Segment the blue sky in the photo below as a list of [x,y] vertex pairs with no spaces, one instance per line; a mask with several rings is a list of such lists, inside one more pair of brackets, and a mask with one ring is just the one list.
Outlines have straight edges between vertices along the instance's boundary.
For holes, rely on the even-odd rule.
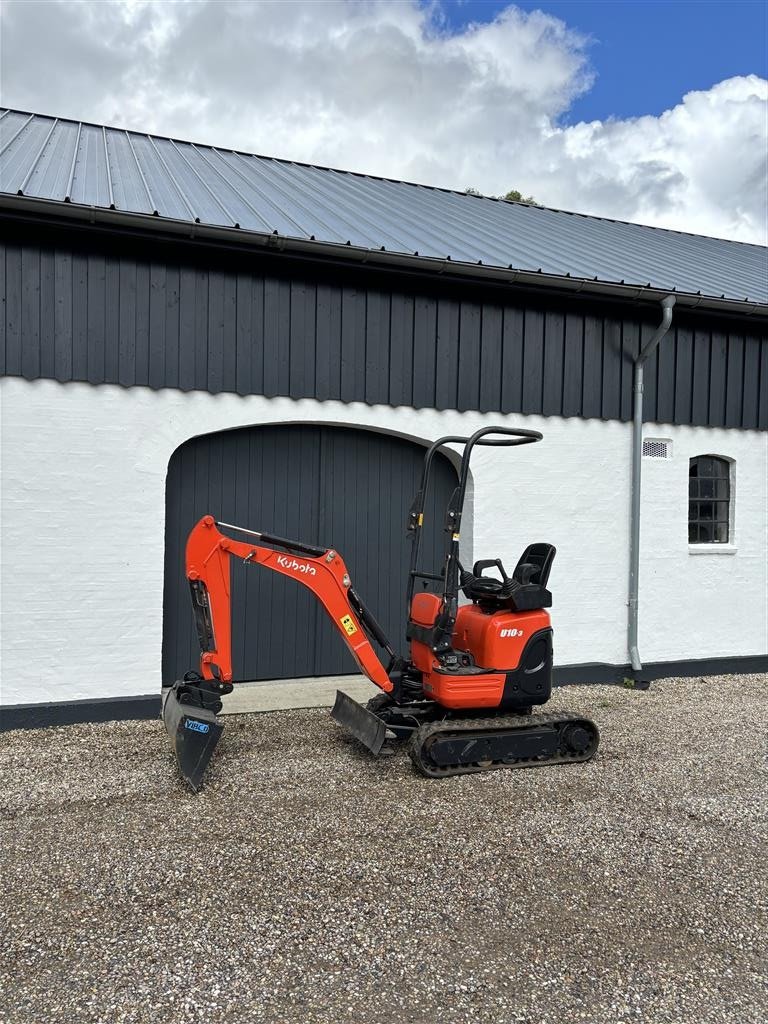
[[[709,2],[665,2],[661,0],[589,2],[574,0],[535,3],[522,0],[515,5],[526,11],[541,10],[558,18],[593,39],[588,51],[597,79],[589,92],[575,101],[562,122],[658,114],[678,104],[685,93],[697,89],[708,89],[716,83],[738,75],[757,74],[764,78],[768,73],[768,3],[716,0]],[[456,30],[472,22],[486,22],[508,5],[500,0],[444,0],[442,6],[449,26]]]

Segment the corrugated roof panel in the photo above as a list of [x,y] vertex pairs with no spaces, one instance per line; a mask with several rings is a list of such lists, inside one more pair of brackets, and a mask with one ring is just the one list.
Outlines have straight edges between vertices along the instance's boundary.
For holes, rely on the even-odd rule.
[[239,187],[249,195],[253,204],[259,209],[264,230],[271,233],[275,231],[283,235],[301,236],[304,228],[301,222],[293,219],[287,211],[285,198],[273,187],[268,179],[260,171],[260,165],[265,162],[233,152],[221,151],[216,149],[214,153],[225,173],[231,174],[233,180],[239,182]]
[[189,155],[190,162],[196,172],[218,198],[223,199],[227,209],[233,218],[233,222],[245,229],[261,232],[265,231],[265,221],[258,210],[258,200],[250,194],[251,190],[244,186],[243,181],[233,174],[217,160],[215,153],[208,147],[193,146]]
[[425,186],[258,156],[4,109],[0,110],[0,191],[15,195],[21,187],[26,196],[138,213],[248,231],[391,252],[522,271],[695,294],[738,301],[768,302],[768,248],[550,209],[503,202]]
[[55,125],[36,165],[32,170],[24,189],[25,193],[36,195],[45,194],[60,201],[65,199],[71,164],[78,133],[78,126],[71,122],[58,121]]
[[20,188],[35,160],[53,122],[49,119],[36,119],[19,121],[15,119],[9,123],[0,122],[0,126],[3,130],[0,136],[0,183],[3,191],[17,192]]
[[283,164],[278,161],[265,162],[263,170],[271,179],[280,193],[293,204],[296,219],[303,216],[305,225],[315,237],[366,248],[400,248],[396,233],[397,225],[376,207],[376,201],[361,204],[346,183],[339,185],[336,179],[346,177],[335,173],[326,174],[311,167],[306,168]]
[[83,124],[75,159],[75,170],[70,193],[71,202],[85,205],[109,208],[112,201],[110,195],[110,176],[107,165],[107,157],[104,142],[104,134],[101,127]]
[[158,210],[158,205],[140,165],[134,145],[128,133],[110,130],[104,132],[104,142],[109,160],[110,176],[114,205],[116,209],[128,210],[151,214]]
[[143,171],[144,177],[150,186],[153,198],[160,216],[183,220],[194,219],[194,213],[187,203],[182,189],[177,186],[153,140],[147,136],[134,135],[132,139],[135,156]]
[[378,224],[387,224],[390,230],[389,241],[380,243],[392,251],[442,258],[449,255],[458,260],[472,261],[472,249],[466,245],[467,237],[455,232],[453,224],[447,217],[436,219],[430,215],[428,204],[420,201],[420,193],[424,193],[426,198],[432,199],[432,189],[417,189],[394,182],[375,182],[379,187],[372,187],[374,181],[357,175],[334,173],[328,176],[321,169],[315,169],[319,179],[325,186],[346,196],[353,209],[360,208],[370,211],[368,243],[372,248],[377,248]]
[[154,138],[155,145],[169,172],[177,183],[194,215],[194,219],[204,223],[233,226],[234,220],[211,194],[210,190],[194,171],[181,147],[171,140]]

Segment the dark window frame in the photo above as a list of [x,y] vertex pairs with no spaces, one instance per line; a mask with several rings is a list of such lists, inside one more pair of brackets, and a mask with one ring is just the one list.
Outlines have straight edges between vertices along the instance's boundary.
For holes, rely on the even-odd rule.
[[721,456],[706,454],[692,457],[689,461],[688,539],[691,545],[721,545],[730,543],[731,495],[731,461]]

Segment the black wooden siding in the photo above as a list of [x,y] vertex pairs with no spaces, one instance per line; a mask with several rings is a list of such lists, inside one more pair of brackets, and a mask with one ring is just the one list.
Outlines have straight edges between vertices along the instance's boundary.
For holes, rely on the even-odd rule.
[[[399,652],[404,649],[405,596],[411,546],[406,527],[408,510],[418,488],[425,449],[413,442],[371,431],[334,427],[288,425],[237,429],[194,438],[179,447],[170,460],[166,489],[166,534],[163,633],[163,680],[171,682],[199,664],[199,648],[195,633],[188,585],[184,572],[184,552],[188,533],[202,515],[210,513],[220,520],[298,540],[336,547],[344,559],[354,584]],[[254,565],[245,567],[235,559],[232,566],[233,671],[238,679],[273,679],[349,673],[360,671],[315,596],[296,581]],[[451,462],[442,455],[437,458],[427,500],[421,567],[437,572],[445,559],[444,511],[458,480]]]
[[[302,278],[241,271],[212,254],[208,263],[153,261],[54,246],[25,244],[0,245],[0,282],[4,282],[4,311],[0,319],[0,373],[72,381],[365,402],[371,404],[627,420],[631,415],[632,360],[659,320],[640,321],[631,309],[616,315],[573,301],[570,306],[503,302],[476,289],[407,291],[404,284],[348,284],[340,271],[335,282],[304,269]],[[674,327],[647,365],[645,415],[648,421],[768,429],[768,338],[764,322],[707,319],[677,310]]]

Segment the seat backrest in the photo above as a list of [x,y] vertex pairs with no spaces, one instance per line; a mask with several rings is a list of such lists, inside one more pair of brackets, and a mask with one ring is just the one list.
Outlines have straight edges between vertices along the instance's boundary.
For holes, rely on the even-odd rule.
[[535,543],[528,546],[521,556],[513,573],[513,578],[520,582],[524,582],[521,566],[530,565],[535,566],[535,571],[531,573],[528,582],[546,587],[550,573],[552,563],[556,553],[556,549],[553,545],[544,543]]

